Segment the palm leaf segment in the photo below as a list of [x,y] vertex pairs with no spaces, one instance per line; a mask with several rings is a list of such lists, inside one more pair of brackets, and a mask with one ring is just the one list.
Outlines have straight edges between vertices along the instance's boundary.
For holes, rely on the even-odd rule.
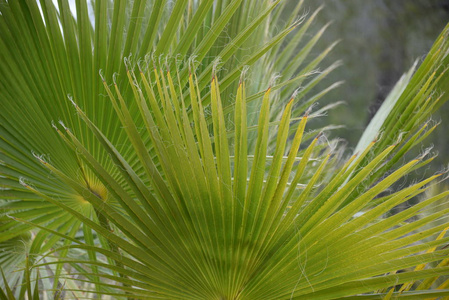
[[[142,298],[162,297],[172,299],[280,299],[293,297],[334,298],[372,291],[386,286],[404,283],[420,278],[429,278],[449,273],[447,267],[374,277],[382,274],[428,262],[441,260],[448,252],[444,249],[418,254],[424,250],[446,243],[447,237],[415,245],[416,239],[421,240],[441,232],[447,224],[440,225],[419,233],[413,233],[417,228],[445,214],[447,210],[401,227],[397,225],[424,210],[432,203],[446,196],[447,192],[429,199],[400,213],[373,224],[370,222],[401,203],[425,191],[426,184],[440,176],[436,175],[391,195],[378,206],[365,212],[363,217],[353,217],[377,195],[424,161],[421,157],[406,164],[357,197],[342,209],[337,209],[371,172],[382,166],[395,147],[387,148],[364,168],[356,170],[354,166],[368,154],[374,142],[357,158],[353,157],[321,188],[315,188],[332,155],[324,156],[313,176],[302,191],[297,190],[297,184],[312,161],[311,156],[318,142],[318,136],[305,149],[299,163],[295,164],[308,116],[302,116],[291,144],[288,137],[293,99],[285,106],[278,128],[274,158],[265,177],[266,155],[269,132],[270,88],[264,94],[257,129],[257,145],[252,164],[247,162],[247,135],[245,82],[241,82],[236,93],[234,124],[234,147],[230,147],[217,77],[213,77],[210,89],[212,127],[210,131],[194,76],[190,75],[189,84],[191,117],[183,99],[177,99],[171,73],[151,69],[150,73],[127,71],[134,99],[145,122],[145,129],[139,131],[119,90],[105,87],[126,133],[145,170],[143,174],[137,174],[113,145],[75,104],[76,110],[105,148],[121,175],[116,181],[87,150],[67,127],[58,133],[82,158],[108,191],[108,200],[96,195],[45,161],[41,161],[52,173],[81,194],[98,209],[100,224],[93,222],[62,203],[51,198],[24,183],[27,188],[71,213],[118,248],[97,248],[78,242],[69,248],[92,250],[116,262],[108,268],[122,275],[114,276],[99,272],[98,276],[121,282],[123,291],[135,293]],[[149,155],[142,136],[150,136],[156,160]],[[106,268],[103,262],[71,260],[66,262],[90,264]],[[344,180],[354,172],[352,179],[344,185]],[[147,80],[151,76],[156,78],[154,83]]]
[[[225,67],[227,71],[220,84],[228,94],[233,91],[245,66],[249,65],[258,77],[250,87],[248,101],[255,103],[261,84],[267,84],[273,74],[286,67],[285,57],[292,57],[294,46],[301,42],[308,45],[308,50],[303,52],[301,61],[292,66],[284,81],[275,83],[272,88],[289,93],[303,82],[302,98],[337,65],[332,66],[316,76],[313,71],[322,60],[329,49],[313,61],[302,63],[317,40],[305,41],[306,32],[316,14],[306,21],[291,19],[285,23],[280,22],[280,16],[286,9],[286,3],[266,1],[196,1],[180,0],[169,5],[169,1],[80,1],[76,3],[76,12],[72,12],[68,1],[1,1],[0,6],[0,28],[1,74],[6,74],[0,82],[0,159],[2,212],[0,241],[5,241],[27,232],[35,226],[10,220],[18,217],[63,232],[72,237],[79,235],[80,222],[70,214],[30,193],[18,183],[23,176],[29,184],[86,216],[96,218],[94,209],[82,196],[59,179],[49,174],[34,158],[33,153],[50,162],[87,189],[101,196],[106,192],[99,180],[81,160],[78,155],[70,150],[51,127],[52,122],[63,120],[97,160],[117,179],[114,167],[103,148],[83,121],[74,114],[69,98],[74,99],[86,114],[127,159],[131,166],[139,173],[144,171],[135,152],[130,147],[126,135],[120,130],[121,124],[107,98],[102,78],[110,82],[120,73],[119,80],[126,82],[126,66],[123,62],[125,57],[131,65],[135,65],[149,55],[158,63],[179,71],[180,84],[186,85],[190,69],[198,74],[199,93],[208,93],[207,86],[214,68]],[[39,253],[48,251],[59,241],[59,237],[50,237],[47,231],[40,231],[27,247],[28,251]],[[12,269],[16,258],[7,257],[1,263],[8,273]],[[225,104],[228,116],[233,110],[233,97],[226,97],[229,102]],[[122,91],[127,102],[133,91],[126,84]],[[322,97],[323,93],[312,97],[307,105],[297,110],[297,114],[306,107]],[[284,49],[279,47],[290,32],[292,37]],[[86,231],[84,235],[86,242],[93,243],[95,238]],[[139,118],[138,108],[134,103],[129,112]],[[190,102],[188,91],[183,91],[186,103]],[[301,8],[303,0],[294,6],[297,13]],[[280,103],[285,102],[286,95],[276,97]],[[206,106],[210,101],[210,95],[203,97]],[[147,135],[143,142],[152,148]],[[139,127],[144,124],[141,117],[137,122]],[[273,28],[270,24],[280,24]],[[272,64],[275,59],[280,63]]]
[[[119,145],[119,150],[129,156],[130,163],[135,163],[122,134],[118,122],[104,92],[100,71],[105,79],[111,81],[115,74],[126,74],[124,59],[132,54],[142,60],[146,53],[152,53],[155,60],[172,68],[181,68],[180,79],[182,84],[187,83],[189,68],[199,74],[198,85],[203,92],[215,66],[226,65],[229,71],[222,84],[223,88],[235,85],[244,66],[256,64],[255,69],[265,67],[266,63],[262,56],[279,57],[282,51],[276,49],[285,36],[296,28],[299,22],[290,23],[277,33],[269,34],[266,41],[257,41],[258,50],[242,48],[256,32],[268,27],[268,17],[276,23],[276,16],[271,15],[274,9],[281,12],[283,7],[278,7],[278,2],[258,1],[251,11],[240,1],[222,1],[214,5],[212,1],[194,2],[183,0],[170,7],[160,0],[153,3],[116,1],[112,4],[106,1],[98,1],[91,7],[82,0],[77,6],[76,15],[72,15],[67,1],[60,1],[58,10],[50,1],[34,2],[4,2],[1,6],[2,46],[2,74],[8,74],[1,83],[2,109],[1,113],[2,147],[2,186],[7,187],[2,193],[2,199],[21,199],[35,204],[36,197],[24,191],[18,184],[18,179],[23,175],[41,190],[59,197],[78,209],[85,210],[84,203],[56,179],[48,177],[46,172],[36,164],[31,151],[40,155],[48,155],[53,163],[87,186],[95,190],[96,179],[89,175],[77,158],[61,141],[51,128],[51,122],[61,119],[65,121],[96,158],[103,162],[107,160],[102,149],[84,123],[74,115],[67,98],[76,99],[77,103],[114,144]],[[307,78],[323,57],[308,64],[306,71],[298,72],[299,63],[285,82],[278,84],[273,88],[287,87],[290,91]],[[290,44],[298,44],[310,24],[311,19],[301,29]],[[279,70],[272,65],[259,82],[268,82],[272,74]],[[195,63],[190,65],[177,63],[182,57],[191,57]],[[233,30],[222,33],[226,25],[235,19]],[[251,100],[256,99],[260,90],[252,84],[253,94]],[[237,52],[247,59],[243,61],[235,61]],[[226,105],[228,113],[232,111],[232,99]],[[89,18],[89,12],[96,16],[93,24]],[[219,57],[221,61],[209,61],[211,57]],[[126,95],[132,92],[129,88],[122,92]],[[320,80],[314,80],[308,90]],[[147,6],[151,7],[151,14],[147,13]],[[318,77],[324,77],[332,68]],[[36,210],[34,218],[41,214]],[[161,18],[168,13],[170,18]],[[204,100],[210,103],[210,96]],[[136,113],[136,106],[130,112]]]
[[[208,298],[253,299],[312,298],[329,299],[378,290],[388,286],[448,274],[448,269],[443,265],[437,268],[376,277],[396,270],[439,260],[448,253],[443,249],[418,255],[423,251],[447,243],[447,237],[415,245],[415,242],[439,233],[445,228],[442,224],[415,235],[413,231],[447,213],[445,209],[427,218],[397,228],[399,223],[410,219],[447,194],[438,195],[395,215],[373,224],[371,222],[396,206],[423,192],[426,185],[439,174],[381,199],[381,205],[365,211],[363,217],[354,217],[378,195],[407,173],[428,162],[422,157],[404,165],[362,193],[358,189],[368,175],[381,169],[397,146],[385,147],[361,169],[357,168],[370,153],[373,142],[357,157],[352,158],[329,174],[336,157],[322,154],[318,136],[300,150],[308,115],[303,115],[296,126],[290,124],[295,99],[286,103],[279,122],[270,122],[270,115],[277,114],[273,90],[290,82],[268,88],[262,95],[246,96],[247,89],[244,78],[238,82],[240,64],[219,82],[220,76],[210,64],[202,73],[195,62],[180,64],[167,60],[165,68],[160,68],[155,58],[156,68],[141,63],[139,72],[120,66],[123,81],[109,87],[106,78],[113,76],[107,64],[103,82],[99,81],[112,104],[102,102],[104,116],[89,112],[90,102],[78,102],[79,96],[74,95],[77,117],[67,108],[62,132],[58,128],[54,141],[63,146],[48,159],[38,156],[38,162],[51,171],[51,180],[21,181],[26,193],[17,185],[9,184],[4,194],[13,199],[24,198],[25,202],[6,202],[5,207],[12,211],[41,199],[55,211],[64,212],[74,224],[84,223],[85,240],[74,238],[78,229],[54,231],[62,222],[47,223],[51,218],[38,219],[37,214],[13,215],[26,224],[46,224],[44,236],[51,233],[52,245],[63,235],[68,245],[58,249],[62,255],[57,264],[67,262],[96,284],[96,292],[102,294],[131,293],[141,298],[196,299]],[[255,139],[250,139],[251,129],[246,102],[261,99]],[[24,145],[22,151],[5,151],[5,178],[9,180],[17,176],[11,163],[27,150]],[[169,46],[175,37],[172,20],[159,39]],[[5,138],[16,127],[7,125],[12,119],[2,116],[5,141],[17,147],[22,144]],[[69,249],[87,251],[89,259],[63,259]],[[23,140],[42,152],[48,145],[35,138]],[[177,9],[183,11],[182,1],[177,1],[171,16],[176,21]],[[420,293],[402,290],[402,296],[418,297]],[[235,103],[228,97],[235,79]],[[93,237],[98,234],[103,247],[94,246]],[[277,125],[275,144],[270,141],[272,136],[272,125]],[[47,174],[29,159],[31,169]],[[27,175],[24,165],[16,168],[19,174]],[[67,42],[71,32],[68,28],[61,41]],[[117,127],[107,127],[108,119],[115,120]],[[70,168],[69,159],[73,159],[77,172]],[[438,296],[446,291],[421,293]],[[76,199],[82,206],[65,200],[62,195],[71,200]],[[123,284],[119,287],[110,284],[110,279]],[[157,43],[156,54],[165,52]],[[305,74],[301,74],[291,82],[301,80]],[[256,144],[254,148],[246,143],[248,139]],[[268,161],[267,150],[275,155]],[[75,24],[83,23],[81,14]],[[226,7],[231,13],[233,1]],[[103,11],[99,3],[95,13]],[[295,138],[287,139],[292,130]],[[152,39],[152,34],[145,34],[145,38]],[[279,43],[275,38],[271,48]]]

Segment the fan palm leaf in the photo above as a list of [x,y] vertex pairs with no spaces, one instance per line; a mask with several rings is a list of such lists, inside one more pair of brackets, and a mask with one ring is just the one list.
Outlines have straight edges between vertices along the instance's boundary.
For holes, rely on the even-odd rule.
[[[433,222],[447,214],[447,208],[417,220],[411,219],[431,210],[431,206],[447,196],[445,191],[390,217],[392,208],[423,193],[441,173],[389,194],[383,195],[396,181],[433,160],[426,153],[398,167],[397,162],[432,131],[425,122],[446,99],[447,28],[414,75],[410,72],[387,102],[362,139],[356,154],[346,160],[321,133],[305,132],[307,121],[321,114],[308,108],[340,83],[304,98],[339,62],[320,72],[314,71],[335,44],[310,61],[306,60],[324,29],[307,41],[303,41],[316,13],[308,19],[281,21],[289,6],[287,1],[123,1],[77,1],[74,13],[67,1],[1,1],[0,72],[7,75],[0,83],[0,132],[2,220],[0,241],[6,246],[31,230],[34,234],[20,255],[29,257],[23,275],[9,276],[3,286],[19,286],[13,291],[19,299],[36,288],[37,275],[30,276],[30,270],[47,270],[45,290],[59,293],[61,282],[68,282],[66,290],[76,297],[90,295],[146,299],[333,299],[343,297],[409,297],[435,297],[448,294],[447,290],[432,291],[429,283],[416,291],[409,291],[410,282],[449,274],[445,262],[430,270],[415,266],[442,261],[447,255],[447,237],[437,237],[447,225]],[[18,260],[9,251],[1,266],[9,274]],[[285,76],[280,82],[272,79],[277,71]],[[381,130],[387,136],[372,142]],[[298,1],[293,13],[300,11],[303,1]],[[293,50],[302,43],[302,50],[297,53]],[[405,284],[396,290],[386,288]]]
[[[421,220],[398,227],[399,224],[424,211],[433,203],[448,195],[446,191],[396,215],[371,223],[396,206],[425,191],[429,183],[439,178],[440,173],[386,197],[379,206],[367,210],[362,217],[354,217],[374,198],[416,167],[428,162],[432,158],[420,157],[404,165],[359,195],[343,208],[338,209],[369,174],[380,168],[395,148],[390,146],[376,156],[362,169],[355,168],[367,155],[371,155],[375,143],[340,167],[322,189],[317,184],[333,154],[322,157],[316,172],[297,197],[288,185],[292,173],[299,177],[312,162],[307,159],[320,139],[315,138],[298,164],[295,163],[308,117],[303,115],[299,124],[291,125],[290,120],[294,98],[285,107],[277,131],[277,139],[272,162],[268,166],[268,175],[265,170],[268,145],[271,89],[265,92],[258,120],[256,150],[251,166],[245,158],[248,152],[245,142],[247,135],[245,81],[241,82],[236,92],[235,135],[242,143],[236,142],[232,160],[217,77],[213,76],[210,88],[213,129],[209,129],[194,75],[190,75],[192,123],[183,100],[178,101],[170,87],[172,73],[155,71],[160,74],[155,83],[161,89],[153,88],[148,80],[149,75],[141,71],[139,80],[129,71],[130,86],[135,92],[134,98],[145,121],[145,130],[138,131],[119,90],[106,89],[134,149],[145,166],[145,175],[139,176],[109,140],[75,103],[75,109],[105,148],[124,179],[115,181],[66,126],[59,132],[63,138],[80,156],[107,189],[108,200],[93,193],[43,159],[41,161],[51,172],[86,198],[97,210],[100,223],[94,222],[64,204],[48,196],[24,182],[25,187],[74,215],[108,241],[109,249],[94,247],[81,242],[65,247],[94,251],[110,258],[115,264],[71,258],[57,262],[100,266],[120,274],[96,272],[97,277],[123,283],[118,289],[140,298],[197,299],[275,299],[291,298],[329,299],[375,291],[384,287],[447,274],[449,270],[444,265],[430,270],[418,269],[399,274],[393,272],[434,261],[439,261],[447,255],[447,249],[424,251],[447,243],[447,237],[416,244],[416,242],[441,233],[447,224],[438,225],[418,233],[414,231],[447,213],[446,209]],[[148,132],[161,168],[151,164],[142,138]],[[296,127],[293,141],[288,140],[290,126]],[[288,145],[287,160],[282,159]],[[87,269],[79,274],[90,275]],[[109,286],[104,280],[99,285]],[[110,204],[119,202],[119,208]]]
[[[78,230],[79,222],[62,210],[29,193],[18,184],[19,178],[24,177],[41,191],[58,198],[69,206],[95,219],[91,205],[72,189],[37,165],[32,153],[39,153],[90,190],[100,194],[105,192],[99,181],[81,161],[76,153],[71,152],[51,128],[51,122],[61,119],[76,133],[91,152],[110,172],[114,166],[109,164],[104,151],[86,125],[74,115],[67,97],[74,99],[95,122],[127,158],[139,174],[144,171],[135,152],[131,151],[125,135],[119,130],[120,124],[107,100],[103,85],[103,79],[111,80],[118,74],[126,74],[125,59],[131,67],[146,59],[162,62],[172,68],[180,68],[179,85],[187,83],[189,68],[201,75],[198,82],[202,91],[215,66],[226,64],[230,71],[222,87],[230,86],[237,80],[244,65],[268,64],[259,58],[271,52],[271,56],[281,56],[283,49],[275,49],[289,32],[296,30],[302,20],[294,20],[280,26],[278,33],[269,24],[269,20],[278,24],[278,12],[284,10],[285,2],[257,1],[243,5],[241,0],[215,2],[211,1],[177,1],[171,6],[165,1],[102,1],[77,3],[75,12],[68,0],[58,1],[1,1],[1,74],[8,74],[1,82],[1,185],[2,209],[9,217],[3,216],[1,241],[5,241],[30,230],[31,226],[11,221],[10,217],[21,217],[54,229],[58,228],[74,237]],[[41,232],[30,249],[38,253],[52,248],[58,239],[47,240],[47,232]],[[311,74],[303,74],[283,84],[291,87]],[[243,48],[253,38],[252,49]],[[186,104],[190,102],[188,91],[184,91]],[[138,117],[137,108],[133,107],[130,112]],[[128,95],[133,92],[127,87],[122,93]],[[180,61],[188,62],[189,56],[194,63],[189,65]],[[220,56],[220,62],[209,58]],[[146,136],[143,142],[150,147]],[[249,4],[255,7],[248,11]],[[303,3],[298,3],[297,11]],[[232,21],[232,31],[228,25]]]

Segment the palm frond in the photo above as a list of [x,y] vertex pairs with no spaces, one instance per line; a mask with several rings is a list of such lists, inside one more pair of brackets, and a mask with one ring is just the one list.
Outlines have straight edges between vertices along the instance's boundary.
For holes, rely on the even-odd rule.
[[[160,89],[152,89],[149,80],[150,73],[141,73],[141,83],[133,73],[128,76],[141,114],[145,119],[145,129],[138,131],[118,90],[108,92],[125,131],[146,170],[146,174],[139,176],[114,146],[79,107],[74,105],[78,114],[89,126],[119,169],[123,179],[115,181],[93,157],[69,128],[65,127],[64,140],[77,152],[108,191],[109,199],[104,199],[92,192],[86,199],[95,207],[102,207],[97,213],[104,221],[97,224],[52,198],[25,184],[27,188],[73,214],[117,248],[104,249],[84,244],[67,246],[101,253],[117,263],[110,265],[101,262],[62,259],[57,263],[90,264],[115,271],[120,275],[98,272],[97,276],[103,278],[101,285],[110,280],[122,283],[116,288],[142,298],[196,299],[201,298],[242,298],[275,299],[292,298],[328,299],[376,291],[380,288],[448,274],[449,270],[444,266],[428,270],[419,269],[392,275],[388,273],[439,260],[448,254],[446,249],[433,249],[448,242],[447,237],[416,243],[441,232],[446,223],[417,233],[412,233],[447,212],[446,210],[403,226],[398,225],[425,210],[433,203],[448,195],[444,193],[376,223],[372,222],[396,206],[425,191],[429,183],[442,176],[436,175],[388,196],[379,206],[364,210],[369,202],[417,166],[429,160],[423,157],[412,160],[372,187],[368,188],[343,209],[338,208],[365,179],[367,175],[381,167],[396,146],[391,146],[375,157],[362,169],[357,170],[355,166],[372,153],[373,143],[361,154],[340,167],[323,189],[317,184],[333,155],[326,155],[298,197],[291,197],[295,190],[287,187],[293,173],[298,172],[299,181],[307,165],[314,162],[306,161],[320,137],[313,141],[298,165],[294,165],[308,117],[304,115],[298,125],[289,124],[294,98],[286,106],[277,130],[278,134],[272,162],[267,165],[270,100],[270,90],[266,90],[258,122],[257,148],[251,165],[244,158],[249,153],[244,143],[236,143],[235,153],[231,153],[217,77],[213,77],[210,88],[212,117],[212,129],[208,126],[197,84],[192,74],[190,81],[192,121],[188,113],[188,107],[173,94],[171,72],[159,72],[155,83]],[[248,135],[245,119],[245,81],[238,86],[234,130],[240,141]],[[46,161],[41,161],[55,175],[83,194],[89,192]],[[149,133],[159,166],[151,166],[142,137]],[[285,163],[283,157],[286,151],[291,125],[297,128]],[[356,217],[360,211],[365,211],[362,216]],[[356,172],[348,182],[344,180]],[[115,201],[121,207],[113,207]]]
[[[65,291],[76,297],[108,296],[119,299],[311,299],[362,298],[403,297],[413,299],[448,295],[446,280],[434,291],[430,284],[437,277],[449,275],[446,259],[448,238],[441,234],[448,224],[439,222],[449,209],[432,210],[449,192],[438,193],[394,215],[390,211],[431,188],[444,174],[437,174],[396,191],[387,192],[400,179],[433,160],[427,153],[398,166],[400,159],[434,130],[425,121],[447,99],[447,27],[415,74],[412,69],[400,83],[367,130],[354,155],[345,159],[333,140],[328,142],[320,130],[307,131],[308,122],[322,113],[309,107],[341,83],[315,93],[314,87],[339,65],[338,61],[320,72],[316,70],[335,43],[310,60],[309,56],[325,28],[307,40],[308,31],[319,10],[306,19],[293,16],[285,23],[280,17],[290,8],[287,1],[226,0],[212,1],[77,1],[74,14],[68,0],[44,1],[0,1],[0,71],[6,75],[0,82],[0,178],[1,186],[0,247],[7,250],[2,258],[2,269],[10,272],[18,260],[26,264],[14,276],[4,275],[2,297],[32,298],[44,292],[58,296],[63,282]],[[15,254],[9,247],[25,238],[22,250]],[[408,287],[416,280],[425,280],[412,292]],[[295,14],[302,10],[303,0],[292,9]],[[383,137],[373,142],[382,131]]]

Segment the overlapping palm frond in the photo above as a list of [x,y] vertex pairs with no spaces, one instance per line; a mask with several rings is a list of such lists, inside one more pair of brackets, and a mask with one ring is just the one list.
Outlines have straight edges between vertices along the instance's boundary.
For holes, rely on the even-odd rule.
[[[65,211],[28,192],[18,182],[23,177],[36,188],[62,202],[88,217],[95,218],[94,209],[82,196],[38,165],[33,153],[48,160],[86,188],[98,194],[103,192],[101,184],[75,153],[71,152],[51,127],[52,122],[62,119],[80,139],[89,151],[111,172],[114,168],[105,152],[84,123],[75,115],[67,98],[73,99],[125,156],[139,174],[144,170],[120,129],[121,125],[108,101],[103,85],[103,79],[111,81],[117,76],[119,87],[126,78],[126,65],[131,66],[150,60],[180,71],[176,89],[186,84],[190,70],[198,73],[198,87],[201,93],[207,93],[206,87],[214,68],[226,66],[226,74],[220,84],[225,89],[238,83],[242,69],[249,65],[254,70],[265,70],[254,85],[267,81],[278,69],[266,57],[276,58],[293,55],[291,48],[303,40],[314,15],[308,20],[293,18],[288,22],[281,22],[279,15],[285,10],[286,3],[279,1],[196,1],[180,0],[172,3],[167,1],[79,1],[74,12],[69,1],[56,1],[2,1],[0,5],[1,41],[1,81],[0,93],[2,109],[0,113],[1,133],[1,189],[2,209],[1,241],[6,241],[30,230],[33,226],[13,221],[11,217],[25,219],[75,237],[79,231],[81,223]],[[272,88],[295,87],[302,82],[309,82],[321,58],[307,64],[307,71],[293,71],[292,75],[275,84]],[[59,239],[49,237],[47,232],[41,231],[33,241],[30,251],[40,253],[51,249]],[[295,39],[289,42],[289,53],[280,46],[289,33],[295,34]],[[138,116],[137,106],[129,108],[139,126],[143,126],[143,119]],[[226,104],[228,116],[233,110],[233,97]],[[133,93],[126,84],[122,94],[128,96]],[[177,90],[182,93],[189,104],[189,92]],[[330,69],[309,84],[314,84],[328,73]],[[145,146],[152,147],[147,135],[144,139]],[[13,265],[5,262],[4,266],[9,273]],[[299,12],[303,3],[299,1],[294,10]],[[204,97],[205,105],[210,102],[210,95]],[[251,95],[250,101],[257,99],[257,95]],[[93,236],[85,239],[93,243]],[[279,98],[280,104],[287,99]]]
[[[435,202],[447,196],[446,191],[400,213],[382,220],[378,218],[400,204],[425,191],[428,184],[442,175],[436,175],[385,197],[379,206],[365,211],[362,216],[356,217],[375,197],[418,166],[426,163],[432,158],[420,157],[407,163],[373,186],[362,192],[343,208],[338,209],[366,179],[367,175],[383,167],[395,146],[388,147],[361,169],[355,167],[371,152],[374,142],[357,157],[353,157],[337,169],[324,186],[322,182],[333,153],[311,160],[319,140],[318,136],[303,150],[299,151],[308,116],[303,116],[297,125],[291,125],[291,112],[295,98],[287,104],[276,129],[277,137],[274,151],[269,151],[271,89],[266,90],[258,120],[255,153],[248,152],[247,144],[246,95],[245,80],[241,82],[236,92],[233,138],[229,138],[217,76],[213,76],[210,87],[212,128],[208,124],[195,76],[191,73],[188,85],[191,103],[189,108],[174,88],[172,73],[150,68],[149,72],[128,72],[129,84],[134,93],[133,98],[145,122],[143,129],[137,127],[119,89],[112,90],[104,85],[130,143],[144,168],[144,174],[138,174],[108,139],[75,103],[75,109],[105,148],[120,174],[115,180],[61,121],[58,131],[62,137],[85,162],[107,190],[107,200],[88,190],[45,160],[40,160],[54,175],[73,188],[95,207],[100,222],[96,223],[55,199],[24,183],[25,187],[72,214],[108,241],[108,247],[95,247],[74,239],[72,245],[58,249],[83,249],[103,255],[113,262],[82,260],[71,257],[57,262],[83,265],[84,269],[75,274],[101,277],[97,284],[109,288],[108,279],[122,284],[115,289],[139,298],[194,299],[286,299],[290,298],[329,299],[375,291],[384,287],[447,274],[449,269],[444,266],[429,270],[419,269],[399,274],[383,275],[444,258],[449,250],[445,248],[428,253],[422,251],[447,244],[448,237],[415,243],[441,233],[448,224],[439,225],[418,233],[414,231],[447,213],[446,209],[421,220],[397,227],[425,210]],[[312,164],[319,164],[310,180],[304,181],[302,176]],[[150,136],[156,160],[148,153],[143,136]],[[291,127],[295,129],[294,139],[288,140]],[[91,267],[101,267],[105,271],[91,272]],[[267,153],[273,155],[272,162],[267,162]],[[253,161],[247,161],[247,155],[253,155]],[[147,80],[152,76],[156,82]]]
[[[426,153],[397,167],[399,160],[430,133],[425,123],[433,111],[447,99],[448,29],[444,31],[416,73],[410,72],[370,126],[355,155],[347,159],[320,132],[306,132],[307,121],[320,113],[308,108],[339,83],[313,95],[308,94],[338,63],[320,72],[314,72],[332,46],[312,60],[306,59],[323,31],[303,41],[316,14],[298,20],[294,17],[302,8],[303,0],[294,5],[293,17],[283,25],[280,18],[291,7],[287,1],[112,1],[77,1],[75,15],[66,0],[53,1],[1,1],[0,71],[9,75],[0,81],[0,127],[2,221],[0,242],[6,245],[27,237],[21,255],[25,272],[10,276],[17,258],[9,250],[1,262],[11,288],[5,291],[21,298],[41,285],[43,292],[59,295],[63,286],[67,297],[99,297],[151,299],[312,299],[406,297],[417,300],[449,294],[444,284],[434,291],[429,281],[449,274],[446,264],[448,238],[441,234],[448,224],[435,222],[448,213],[447,208],[435,212],[433,206],[446,198],[448,192],[437,194],[392,216],[388,214],[393,208],[421,194],[445,175],[441,173],[394,192],[385,193],[395,182],[433,159]],[[414,290],[411,283],[423,279],[427,281]],[[272,80],[274,73],[281,73],[283,80]],[[438,266],[426,269],[421,266],[433,263]],[[371,141],[383,130],[384,137]]]

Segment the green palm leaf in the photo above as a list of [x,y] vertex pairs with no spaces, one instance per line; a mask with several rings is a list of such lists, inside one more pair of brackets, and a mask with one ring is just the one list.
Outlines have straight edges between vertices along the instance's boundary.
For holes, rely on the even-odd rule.
[[[407,272],[401,275],[374,277],[427,262],[438,261],[448,253],[444,248],[427,254],[420,251],[446,243],[448,238],[414,244],[418,241],[443,231],[442,225],[408,236],[412,232],[444,214],[446,210],[427,218],[401,227],[397,225],[424,210],[447,193],[432,198],[419,207],[412,207],[399,214],[373,224],[371,222],[397,205],[425,191],[428,183],[439,177],[439,174],[391,195],[381,205],[365,212],[369,217],[354,217],[372,199],[420,164],[424,158],[418,158],[403,166],[374,186],[363,193],[339,211],[338,206],[362,183],[368,174],[379,168],[395,147],[389,147],[362,169],[357,171],[348,161],[321,191],[313,187],[317,180],[310,180],[299,199],[285,198],[284,193],[299,148],[307,117],[300,122],[287,161],[282,163],[288,137],[292,101],[286,106],[279,126],[274,159],[266,175],[264,164],[269,126],[269,89],[265,95],[258,124],[258,148],[253,164],[245,167],[245,162],[230,159],[228,140],[216,77],[211,82],[213,129],[209,130],[194,80],[190,80],[192,95],[196,121],[192,124],[185,105],[166,97],[165,91],[170,90],[171,73],[161,74],[161,95],[146,96],[133,75],[129,76],[130,84],[136,89],[140,112],[145,116],[147,127],[141,134],[134,130],[127,105],[119,105],[120,91],[108,92],[136,152],[145,150],[142,137],[149,133],[161,171],[154,170],[141,177],[148,177],[145,185],[114,147],[79,107],[74,106],[81,118],[85,120],[121,170],[122,175],[129,185],[135,185],[134,191],[115,199],[127,213],[111,206],[112,198],[106,201],[94,193],[86,198],[93,206],[103,208],[99,213],[105,221],[98,224],[25,184],[29,188],[49,201],[74,214],[113,245],[121,246],[108,250],[85,245],[68,247],[97,251],[117,263],[110,265],[98,262],[70,260],[64,262],[91,264],[109,268],[123,275],[114,277],[105,273],[95,273],[101,277],[123,283],[118,289],[145,298],[159,297],[173,299],[226,298],[273,299],[300,297],[327,299],[374,291],[382,287],[405,283],[416,278],[428,278],[447,274],[449,270],[445,267],[433,270]],[[93,158],[69,129],[65,128],[67,141],[83,158],[108,191],[108,195],[113,198],[120,186]],[[46,162],[41,161],[56,176],[78,190],[77,183]],[[237,91],[240,113],[236,112],[236,120],[243,118],[245,90],[243,81]],[[244,134],[247,130],[247,122],[236,122],[235,131]],[[231,166],[235,164],[244,170],[248,170],[245,175],[232,174]],[[326,156],[316,174],[317,178],[325,168],[330,156]],[[343,180],[355,171],[355,175],[346,185]],[[368,148],[357,160],[362,160],[371,152]],[[147,108],[156,97],[161,103],[153,103],[151,112]],[[174,163],[180,166],[181,173],[173,169]],[[298,164],[297,171],[303,172],[303,164]],[[143,215],[140,206],[147,208]],[[149,158],[141,156],[142,163]],[[246,193],[240,186],[248,187]],[[214,131],[214,139],[208,138]]]
[[[165,299],[334,299],[344,297],[408,297],[417,299],[447,295],[446,284],[434,292],[428,283],[411,292],[409,283],[423,278],[426,283],[449,273],[444,260],[435,268],[414,267],[441,261],[448,255],[447,237],[436,238],[448,225],[434,222],[447,213],[447,208],[411,222],[447,196],[447,191],[391,216],[391,209],[425,192],[442,174],[436,175],[394,192],[384,194],[394,183],[431,160],[426,154],[397,167],[399,159],[432,132],[424,123],[446,98],[447,28],[416,73],[411,72],[391,96],[360,143],[359,153],[346,160],[325,141],[322,133],[307,132],[307,122],[321,113],[308,108],[340,83],[311,95],[307,94],[340,63],[335,63],[319,74],[314,71],[334,45],[311,60],[306,60],[324,29],[305,42],[306,33],[317,13],[306,20],[293,18],[282,26],[281,16],[289,9],[288,1],[201,1],[179,0],[170,5],[165,1],[77,1],[74,15],[67,0],[53,1],[1,1],[0,6],[0,71],[7,75],[0,82],[0,140],[1,224],[2,269],[11,271],[17,261],[25,262],[22,271],[6,277],[4,297],[31,298],[37,288],[57,296],[63,283],[65,291],[78,298],[108,295],[114,298]],[[33,236],[17,254],[9,247],[31,231]],[[272,79],[276,71],[286,76],[279,83]],[[377,142],[371,142],[381,129],[387,134]],[[293,12],[298,13],[304,1],[299,1]],[[396,291],[390,287],[405,284]],[[403,131],[403,140],[396,142]]]

